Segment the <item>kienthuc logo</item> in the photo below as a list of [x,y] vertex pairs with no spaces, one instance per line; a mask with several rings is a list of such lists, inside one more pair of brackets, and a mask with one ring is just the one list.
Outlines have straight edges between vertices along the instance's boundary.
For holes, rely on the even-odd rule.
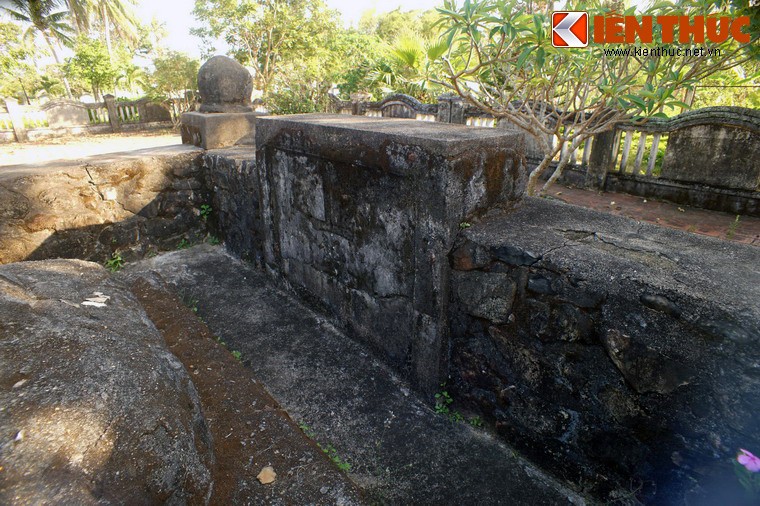
[[[742,30],[750,25],[749,15],[734,18],[723,16],[681,16],[677,15],[647,16],[640,17],[614,14],[603,16],[595,16],[593,39],[595,43],[652,43],[656,24],[661,34],[662,43],[673,43],[677,40],[682,44],[712,42],[718,44],[724,42],[730,37],[739,43],[746,44],[750,42],[750,34]],[[553,46],[563,48],[582,48],[587,46],[589,41],[589,17],[586,11],[554,11],[551,18],[552,38]]]
[[573,48],[581,48],[588,46],[588,16],[587,12],[581,11],[556,11],[552,13],[552,44],[554,47]]

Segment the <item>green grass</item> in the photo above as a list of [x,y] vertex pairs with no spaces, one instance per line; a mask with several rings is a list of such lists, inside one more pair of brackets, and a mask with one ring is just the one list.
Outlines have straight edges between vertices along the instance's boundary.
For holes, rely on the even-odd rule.
[[333,462],[341,471],[347,472],[351,470],[352,466],[348,461],[342,458],[331,444],[322,444],[316,440],[314,431],[304,422],[300,422],[298,426],[310,439],[314,440],[317,445]]
[[124,261],[119,252],[114,252],[109,260],[104,263],[105,267],[112,272],[116,272],[120,270],[124,265]]

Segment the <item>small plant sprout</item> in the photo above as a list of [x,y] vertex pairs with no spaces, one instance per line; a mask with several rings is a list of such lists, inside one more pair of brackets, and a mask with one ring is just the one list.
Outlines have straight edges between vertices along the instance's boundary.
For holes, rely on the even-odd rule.
[[179,250],[186,249],[190,247],[190,243],[188,242],[186,238],[182,238],[180,242],[178,243],[177,248]]
[[207,239],[208,244],[212,245],[216,245],[220,244],[220,240],[218,237],[211,235],[209,235]]
[[446,389],[446,384],[445,382],[440,385],[443,390],[435,395],[435,413],[445,415],[453,422],[462,422],[465,420],[463,415],[459,411],[450,409],[450,406],[454,401]]
[[460,229],[466,229],[471,227],[471,225],[470,223],[465,221],[460,223],[459,226]]
[[207,204],[204,204],[200,206],[200,215],[203,220],[206,221],[212,212],[213,210],[211,206]]
[[105,267],[112,272],[116,272],[120,270],[124,265],[124,261],[119,252],[115,250],[112,254],[111,258],[105,262]]
[[241,361],[242,357],[242,353],[236,350],[234,350],[230,352],[234,358],[239,361]]
[[197,314],[198,310],[198,299],[193,297],[182,294],[181,299],[183,304]]
[[303,421],[298,424],[299,428],[303,431],[306,436],[315,441],[316,445],[326,454],[341,471],[347,472],[351,470],[351,464],[342,458],[340,456],[335,448],[330,444],[323,445],[319,442],[315,440],[315,434],[312,428]]
[[728,239],[732,239],[738,229],[738,228],[740,224],[740,215],[736,215],[735,219],[729,226],[726,236]]

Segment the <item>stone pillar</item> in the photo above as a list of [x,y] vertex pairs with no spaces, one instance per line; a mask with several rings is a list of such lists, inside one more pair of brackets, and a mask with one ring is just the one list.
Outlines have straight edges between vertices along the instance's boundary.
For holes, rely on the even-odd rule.
[[26,142],[28,138],[23,119],[23,110],[16,100],[10,99],[6,99],[5,103],[12,123],[12,125],[17,142]]
[[613,151],[616,133],[615,129],[596,135],[593,139],[585,180],[585,186],[590,189],[604,190],[607,174],[611,169],[614,163],[614,155]]
[[365,115],[367,107],[367,103],[371,97],[370,93],[362,92],[354,93],[349,95],[352,103],[352,115],[357,115],[361,116]]
[[466,105],[463,99],[457,95],[449,93],[442,95],[438,97],[438,111],[436,119],[437,122],[460,124],[465,124],[466,120],[465,113]]
[[113,95],[108,94],[103,97],[105,102],[109,117],[109,121],[112,129],[112,132],[117,133],[121,132],[121,123],[119,118],[117,106]]
[[139,117],[139,122],[144,123],[148,122],[147,108],[146,107],[147,99],[142,99],[137,102],[137,109]]

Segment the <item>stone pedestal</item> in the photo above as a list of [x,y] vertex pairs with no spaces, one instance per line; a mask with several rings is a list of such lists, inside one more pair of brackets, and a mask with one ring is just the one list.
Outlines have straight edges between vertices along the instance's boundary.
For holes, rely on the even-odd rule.
[[183,144],[192,144],[207,149],[216,149],[240,144],[249,145],[254,144],[255,126],[255,118],[263,115],[259,113],[222,113],[208,114],[196,112],[190,112],[182,114],[181,121],[181,134]]

